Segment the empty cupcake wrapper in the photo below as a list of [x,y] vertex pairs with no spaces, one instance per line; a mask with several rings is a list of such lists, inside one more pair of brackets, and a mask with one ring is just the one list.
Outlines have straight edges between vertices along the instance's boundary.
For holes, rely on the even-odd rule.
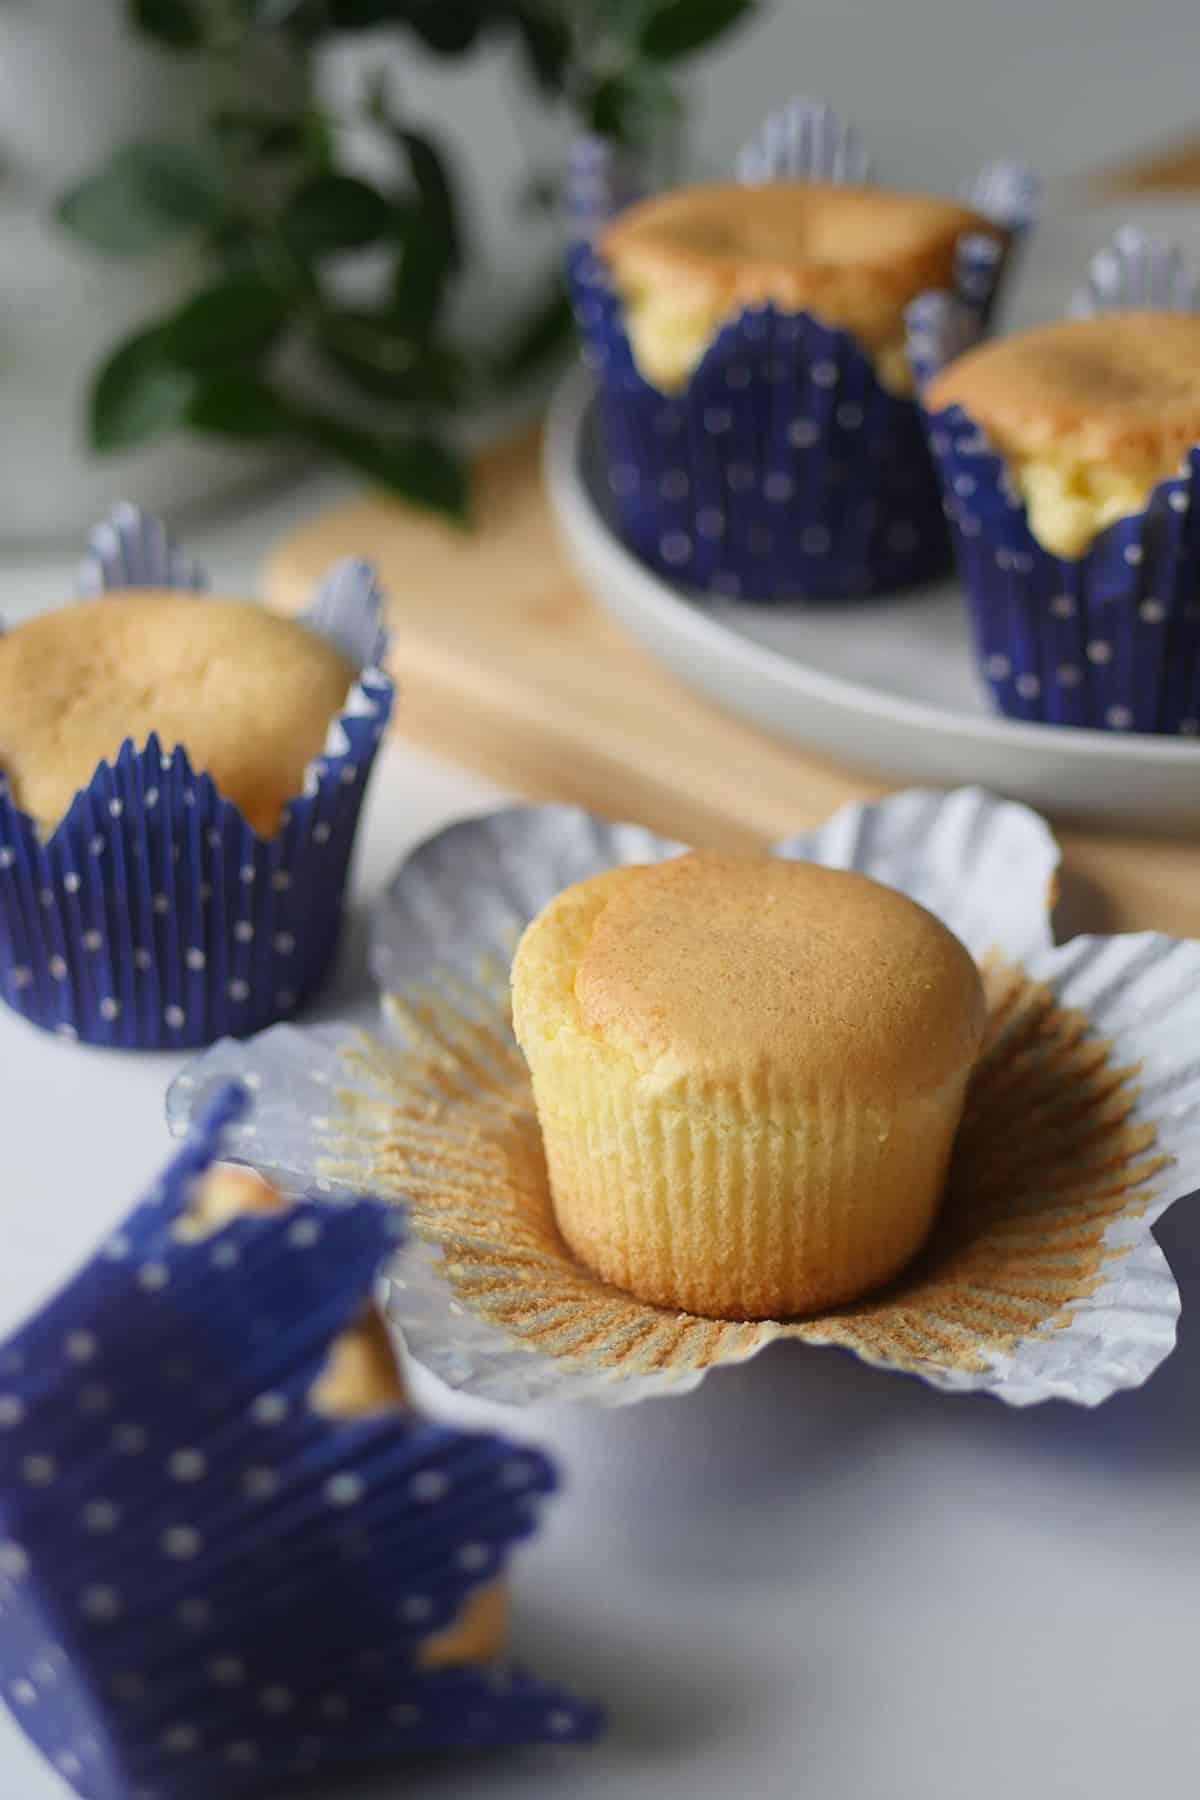
[[[642,559],[670,579],[714,594],[758,600],[838,599],[903,589],[941,574],[951,557],[940,497],[914,399],[888,391],[854,337],[806,313],[784,313],[771,306],[747,309],[721,327],[680,394],[664,394],[640,374],[623,325],[623,307],[590,240],[632,198],[626,171],[615,163],[606,197],[603,158],[589,139],[587,200],[570,209],[573,231],[566,267],[587,362],[597,380],[614,519],[620,532]],[[855,133],[818,102],[795,102],[767,122],[761,140],[746,147],[738,168],[743,179],[862,180],[866,163]],[[970,236],[960,245],[958,292],[983,330],[1006,260],[993,239]],[[978,201],[1015,235],[1026,230],[1036,213],[1036,186],[1025,171],[991,169]]]
[[[181,748],[151,738],[143,747],[127,741],[96,772],[47,839],[0,785],[0,996],[31,1023],[103,1046],[178,1049],[255,1031],[303,1006],[321,984],[336,948],[347,870],[366,782],[393,704],[393,685],[381,665],[386,646],[379,589],[369,565],[347,561],[330,570],[302,621],[337,647],[361,671],[274,837],[263,840]],[[79,581],[84,593],[163,584],[193,590],[203,585],[203,572],[172,545],[159,524],[130,506],[97,530]]]
[[362,1316],[381,1263],[396,1252],[403,1214],[372,1199],[347,1196],[339,1206],[304,1198],[283,1211],[240,1217],[200,1239],[177,1232],[195,1180],[212,1164],[246,1097],[228,1087],[218,1092],[157,1188],[71,1281],[0,1350],[0,1614],[0,1689],[22,1727],[86,1800],[203,1800],[253,1791],[320,1765],[368,1762],[432,1750],[590,1737],[599,1726],[596,1711],[520,1672],[501,1667],[423,1668],[421,1645],[456,1618],[469,1595],[497,1577],[513,1544],[533,1531],[536,1502],[556,1485],[545,1457],[502,1438],[444,1428],[400,1409],[349,1422],[315,1412],[308,1398],[340,1333]]
[[[1006,716],[1056,725],[1187,735],[1200,733],[1200,452],[1193,448],[1182,471],[1155,486],[1144,509],[1105,528],[1079,559],[1057,557],[1034,538],[1023,501],[1009,480],[1004,459],[960,406],[925,415],[973,625],[978,663],[996,705]],[[1094,260],[1086,284],[1072,304],[1075,314],[1092,314],[1128,305],[1194,308],[1200,298],[1176,250],[1128,226]],[[927,380],[965,347],[962,314],[947,297],[927,297],[915,313],[915,358]]]
[[1172,1348],[1179,1301],[1174,1282],[1150,1231],[1155,1217],[1200,1181],[1200,947],[1155,936],[1081,938],[1055,949],[1048,919],[1059,852],[1038,815],[971,789],[944,795],[914,791],[838,813],[826,826],[779,844],[775,852],[858,869],[914,896],[946,921],[987,965],[991,1024],[959,1138],[941,1222],[928,1251],[888,1291],[810,1319],[725,1323],[657,1309],[601,1283],[575,1262],[556,1233],[528,1077],[510,1030],[506,971],[521,927],[563,886],[619,862],[656,860],[680,848],[637,827],[606,824],[572,808],[518,808],[449,828],[419,848],[395,877],[373,920],[373,970],[385,994],[386,1040],[330,1025],[313,1032],[280,1026],[248,1046],[218,1045],[183,1074],[168,1100],[172,1129],[182,1129],[212,1082],[249,1071],[258,1082],[258,1135],[244,1149],[260,1167],[313,1173],[334,1192],[359,1179],[407,1204],[418,1246],[395,1275],[392,1306],[412,1352],[451,1384],[510,1403],[562,1397],[615,1405],[694,1387],[711,1367],[747,1359],[778,1338],[838,1346],[950,1392],[987,1391],[1016,1406],[1059,1397],[1090,1405],[1145,1379]]

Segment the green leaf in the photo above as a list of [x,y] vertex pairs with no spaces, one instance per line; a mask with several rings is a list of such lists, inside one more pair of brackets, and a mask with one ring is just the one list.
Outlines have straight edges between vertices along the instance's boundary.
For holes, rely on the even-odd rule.
[[184,423],[195,382],[191,374],[171,364],[163,353],[161,327],[152,327],[123,342],[109,357],[94,377],[89,400],[89,439],[94,450],[110,452],[135,446]]
[[300,120],[304,142],[304,153],[311,167],[324,172],[331,170],[334,163],[335,139],[338,127],[334,119],[318,106],[309,106],[302,112]]
[[364,247],[377,241],[388,231],[393,212],[381,194],[365,181],[347,175],[321,174],[309,178],[295,188],[285,203],[282,224],[287,240],[301,254],[310,256]]
[[55,210],[59,222],[77,237],[106,253],[133,256],[148,253],[192,232],[216,225],[230,201],[223,165],[210,144],[162,136],[146,136],[117,151],[107,163],[60,198]]
[[406,128],[393,106],[386,69],[375,71],[367,83],[366,114],[390,139],[406,157],[416,195],[417,207],[408,209],[402,236],[417,235],[416,251],[437,260],[440,275],[459,270],[463,259],[458,203],[450,170],[438,145],[424,133]]
[[397,0],[330,0],[330,22],[335,30],[369,29],[384,23],[398,23],[409,10]]
[[181,367],[198,371],[227,368],[230,364],[255,361],[272,347],[289,323],[289,304],[260,277],[246,272],[222,278],[184,304],[163,328],[163,350],[168,359]]
[[411,0],[405,11],[407,23],[428,47],[444,55],[461,55],[473,45],[482,25],[481,8],[470,0]]
[[421,341],[427,341],[434,331],[442,306],[449,274],[444,258],[445,244],[434,237],[419,208],[415,206],[399,217],[397,229],[397,256],[392,276],[387,310],[396,328]]
[[386,72],[376,72],[367,84],[366,114],[404,154],[412,180],[412,195],[398,202],[395,219],[398,259],[392,282],[390,310],[407,334],[427,339],[439,314],[448,280],[462,265],[463,253],[456,198],[450,172],[437,145],[426,134],[407,129],[393,108]]
[[187,408],[186,422],[196,430],[246,441],[259,441],[295,433],[298,417],[283,397],[267,383],[249,372],[235,371],[211,374],[200,381]]
[[557,94],[562,89],[571,51],[571,33],[564,20],[548,7],[537,4],[537,0],[519,0],[511,8],[511,22],[521,42],[529,68],[537,84],[548,94]]
[[586,122],[596,132],[626,147],[634,145],[638,139],[638,115],[641,108],[640,98],[635,84],[624,76],[614,75],[605,78],[596,85],[588,98],[585,109]]
[[347,311],[324,316],[318,323],[318,338],[322,351],[328,360],[366,393],[391,400],[408,401],[413,397],[412,383],[419,365],[420,347],[411,336],[399,330],[390,331],[375,316],[362,312]]
[[600,81],[582,103],[583,114],[592,129],[638,155],[648,155],[660,148],[664,136],[682,117],[682,104],[673,83],[657,64],[647,63],[607,77]]
[[188,50],[200,47],[206,40],[206,25],[202,6],[195,0],[127,0],[130,20],[135,29],[173,49]]
[[479,31],[482,21],[480,0],[328,0],[330,23],[334,30],[368,29],[381,25],[408,25],[430,48],[445,54],[457,54],[469,48]]
[[[255,25],[262,29],[274,29],[299,24],[304,26],[306,36],[315,33],[320,23],[319,14],[321,9],[310,0],[243,0]],[[307,17],[313,15],[311,25]]]
[[638,37],[638,47],[645,56],[657,60],[671,60],[689,55],[707,46],[758,7],[758,0],[658,0],[643,21]]
[[445,270],[456,271],[462,266],[463,256],[456,198],[450,172],[440,150],[425,134],[411,130],[401,130],[397,136],[406,153],[431,243],[439,248]]
[[451,260],[454,245],[448,243],[443,222],[431,217],[419,200],[398,210],[396,225],[397,257],[391,283],[389,312],[396,323],[413,336],[426,341],[433,332],[442,309],[445,292],[455,264]]
[[177,50],[203,48],[224,51],[234,47],[250,32],[285,31],[305,42],[325,23],[323,0],[126,0],[130,21],[141,33]]
[[323,415],[313,415],[306,420],[307,434],[317,444],[388,491],[461,523],[466,520],[469,497],[468,473],[462,459],[440,441],[422,433],[398,435],[376,434]]
[[218,109],[211,116],[212,128],[233,148],[243,153],[266,158],[296,154],[306,148],[310,138],[307,120],[255,108],[230,106]]
[[362,393],[394,403],[452,408],[461,401],[466,381],[461,359],[452,350],[413,335],[402,320],[386,313],[346,311],[324,316],[317,329],[324,358]]
[[570,338],[573,327],[572,311],[560,278],[554,278],[548,295],[540,300],[518,327],[496,361],[494,378],[503,387],[517,386],[539,367],[554,356]]
[[223,266],[231,270],[246,267],[256,267],[263,244],[260,228],[254,220],[243,214],[231,214],[208,234],[208,241],[217,267]]

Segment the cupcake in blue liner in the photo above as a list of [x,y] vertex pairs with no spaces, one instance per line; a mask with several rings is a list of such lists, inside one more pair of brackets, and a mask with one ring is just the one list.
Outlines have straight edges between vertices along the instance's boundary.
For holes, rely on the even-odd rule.
[[670,579],[718,595],[758,600],[835,599],[903,589],[941,573],[951,554],[938,491],[914,398],[904,338],[903,307],[926,286],[950,285],[984,329],[1010,249],[1036,212],[1036,184],[1027,172],[1002,164],[987,170],[970,202],[901,194],[866,185],[868,164],[860,139],[825,107],[798,101],[773,117],[739,159],[740,184],[685,188],[630,206],[627,173],[614,167],[605,205],[600,153],[591,147],[584,203],[572,207],[568,278],[588,362],[597,380],[614,520],[641,559]]
[[401,1214],[373,1199],[293,1202],[243,1166],[214,1164],[225,1130],[244,1108],[244,1090],[219,1089],[155,1191],[66,1286],[0,1350],[0,1690],[25,1731],[86,1800],[230,1800],[321,1765],[365,1763],[436,1750],[589,1739],[599,1728],[597,1711],[499,1661],[496,1592],[510,1548],[533,1530],[536,1504],[556,1483],[545,1457],[499,1437],[439,1427],[410,1409],[370,1295],[401,1234]]
[[1196,288],[1176,251],[1128,227],[1096,259],[1070,318],[973,348],[974,324],[949,295],[926,295],[910,309],[910,348],[923,390],[929,441],[937,463],[974,630],[980,671],[1000,712],[1020,720],[1108,730],[1194,735],[1200,730],[1200,553],[1196,522],[1200,460],[1200,327]]
[[368,564],[349,561],[333,567],[299,621],[284,620],[246,603],[200,595],[204,573],[171,544],[159,524],[125,506],[95,532],[80,578],[81,603],[27,622],[0,641],[0,996],[34,1024],[98,1045],[174,1049],[250,1033],[304,1005],[324,979],[336,946],[349,861],[365,785],[393,704],[379,587]]

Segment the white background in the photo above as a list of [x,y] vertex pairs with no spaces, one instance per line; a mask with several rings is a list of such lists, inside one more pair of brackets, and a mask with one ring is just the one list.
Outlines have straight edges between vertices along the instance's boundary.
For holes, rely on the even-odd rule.
[[[568,1480],[542,1535],[517,1562],[518,1644],[528,1661],[608,1703],[609,1739],[594,1752],[549,1752],[374,1778],[354,1791],[360,1800],[528,1800],[723,1800],[742,1793],[764,1800],[1112,1800],[1193,1792],[1200,1763],[1200,1332],[1185,1319],[1180,1350],[1146,1388],[1088,1415],[1057,1404],[1016,1416],[990,1400],[952,1400],[831,1353],[781,1345],[751,1366],[712,1377],[699,1393],[614,1414],[541,1410],[502,1422],[556,1449]],[[975,0],[779,0],[772,21],[698,69],[696,135],[702,158],[721,168],[762,111],[795,90],[823,94],[865,125],[892,178],[946,185],[993,153],[1019,148],[1051,174],[1066,174],[1199,120],[1196,78],[1200,31],[1193,0]],[[168,1153],[161,1098],[177,1059],[103,1054],[49,1039],[0,1015],[0,1334],[7,1329],[109,1228]],[[361,911],[408,844],[452,815],[495,803],[488,785],[398,746],[382,753],[364,821],[351,923],[330,1008],[363,985]],[[414,111],[471,123],[471,162],[490,173],[478,210],[494,224],[530,145],[496,85],[496,58],[460,74],[413,67],[407,84]],[[261,549],[288,520],[335,489],[329,484],[194,537],[228,585],[245,586]],[[66,1791],[0,1713],[0,1797],[50,1800]],[[9,618],[68,596],[66,564],[0,564],[0,610]],[[1200,1309],[1200,1211],[1183,1203],[1160,1230],[1189,1307]],[[497,1423],[496,1411],[446,1399],[447,1410]],[[497,228],[492,251],[500,273],[508,233]]]
[[[1110,1800],[1193,1792],[1200,1760],[1200,1332],[1185,1324],[1181,1348],[1148,1387],[1089,1415],[1057,1404],[1014,1415],[993,1401],[950,1399],[829,1352],[782,1345],[748,1367],[713,1376],[699,1393],[618,1413],[563,1409],[512,1415],[446,1398],[446,1409],[526,1434],[558,1451],[568,1484],[546,1514],[546,1531],[517,1559],[518,1647],[529,1662],[607,1703],[613,1724],[604,1745],[376,1776],[355,1788],[319,1789],[320,1800],[550,1800],[724,1800],[741,1792],[761,1800]],[[95,1052],[50,1038],[0,1015],[0,1334],[108,1229],[169,1152],[161,1098],[178,1059]],[[361,911],[408,844],[454,814],[496,803],[488,784],[397,745],[381,754],[364,821],[352,924],[327,1012],[363,987]],[[192,538],[227,586],[247,587],[258,555],[281,526],[337,490],[329,481]],[[5,1800],[52,1800],[66,1791],[0,1714],[0,1795]],[[68,595],[67,565],[0,565],[0,606],[9,618]],[[1184,1202],[1161,1229],[1189,1305],[1200,1308],[1200,1209]]]

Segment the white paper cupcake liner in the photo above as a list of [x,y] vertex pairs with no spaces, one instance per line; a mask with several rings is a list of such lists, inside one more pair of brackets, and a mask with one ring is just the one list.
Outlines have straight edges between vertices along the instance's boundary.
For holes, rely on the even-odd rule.
[[[180,1049],[254,1031],[301,1008],[323,981],[336,947],[347,871],[366,783],[393,704],[393,684],[381,666],[386,647],[381,593],[370,565],[349,560],[331,569],[300,621],[335,646],[359,671],[320,756],[311,763],[274,836],[264,840],[179,747],[150,740],[113,746],[113,761],[102,763],[48,838],[12,800],[0,773],[0,997],[31,1022],[69,1037],[111,1047]],[[90,595],[134,587],[203,588],[205,572],[171,543],[160,523],[126,505],[95,531],[78,581]]]
[[375,914],[371,959],[385,999],[386,1040],[339,1028],[272,1030],[249,1046],[218,1045],[180,1077],[168,1098],[172,1129],[180,1130],[213,1082],[237,1073],[257,1084],[256,1130],[242,1152],[285,1183],[313,1177],[334,1193],[364,1181],[406,1203],[423,1250],[396,1273],[391,1304],[412,1352],[451,1384],[507,1402],[561,1397],[615,1404],[694,1387],[711,1366],[745,1360],[779,1337],[835,1345],[951,1392],[987,1391],[1016,1406],[1058,1397],[1089,1405],[1144,1380],[1173,1347],[1179,1293],[1150,1228],[1166,1206],[1200,1185],[1200,947],[1153,934],[1052,943],[1049,917],[1059,852],[1037,814],[971,789],[948,794],[908,792],[871,806],[847,807],[821,828],[786,841],[775,852],[860,870],[903,890],[935,911],[985,963],[993,1018],[960,1137],[941,1225],[927,1254],[885,1293],[815,1318],[729,1323],[661,1311],[605,1286],[575,1264],[553,1229],[531,1096],[507,1015],[507,968],[519,930],[561,886],[616,863],[659,859],[679,847],[637,827],[607,824],[573,808],[519,808],[453,826],[422,845],[399,871]]

